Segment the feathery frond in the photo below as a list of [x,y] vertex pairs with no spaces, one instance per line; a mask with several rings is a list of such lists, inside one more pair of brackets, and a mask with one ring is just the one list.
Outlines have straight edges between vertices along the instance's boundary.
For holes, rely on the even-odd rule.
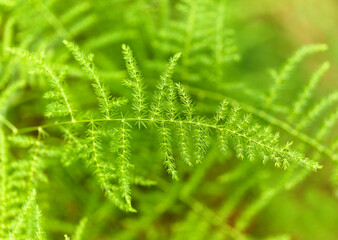
[[72,43],[65,40],[63,42],[71,52],[76,60],[83,66],[84,70],[88,73],[90,77],[94,82],[92,85],[97,96],[98,101],[100,105],[101,111],[104,114],[105,118],[110,119],[112,109],[114,106],[111,99],[110,95],[108,91],[102,82],[99,77],[99,75],[93,62],[94,60],[94,55],[91,54],[87,56],[82,52],[80,50],[78,46],[73,43]]
[[270,108],[278,96],[277,95],[282,85],[289,79],[292,72],[296,67],[303,59],[309,55],[319,52],[326,51],[328,47],[324,44],[316,44],[312,45],[307,45],[298,50],[292,57],[288,59],[284,66],[282,67],[280,71],[274,71],[271,73],[274,81],[274,83],[271,88],[266,98],[266,105],[265,103],[266,108]]
[[135,116],[138,121],[138,125],[145,124],[140,120],[146,116],[145,110],[147,106],[145,102],[145,98],[143,78],[140,70],[133,55],[133,53],[130,48],[130,47],[126,45],[122,45],[122,49],[124,60],[125,58],[126,66],[130,79],[125,80],[125,84],[133,90],[133,109],[135,112]]
[[59,75],[53,72],[52,68],[44,62],[42,58],[39,58],[28,52],[20,49],[7,49],[12,53],[20,56],[28,61],[34,62],[49,79],[53,90],[46,93],[45,97],[54,101],[48,105],[46,113],[47,117],[57,116],[61,117],[69,115],[73,123],[75,120],[75,112],[71,106],[71,101],[69,95],[68,85],[64,82],[62,73]]

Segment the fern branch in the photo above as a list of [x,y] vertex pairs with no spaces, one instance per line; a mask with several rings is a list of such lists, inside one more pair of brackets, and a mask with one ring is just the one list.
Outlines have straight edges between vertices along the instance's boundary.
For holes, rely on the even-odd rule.
[[15,134],[18,132],[18,129],[9,121],[5,118],[0,115],[0,122],[4,124],[6,126]]
[[321,78],[328,69],[329,69],[330,65],[328,62],[323,63],[318,69],[312,76],[308,84],[298,98],[298,99],[293,106],[293,107],[289,116],[288,121],[291,122],[302,112],[313,91]]
[[[95,169],[95,175],[97,176],[99,183],[101,187],[105,192],[108,198],[113,201],[115,205],[121,209],[126,211],[135,212],[135,210],[131,207],[130,202],[128,191],[128,185],[125,185],[127,181],[124,175],[121,179],[122,184],[124,183],[122,190],[124,193],[124,197],[127,201],[127,205],[119,198],[118,193],[118,188],[109,181],[114,177],[104,172],[104,165],[101,160],[101,155],[100,150],[102,146],[98,136],[98,130],[95,124],[97,122],[110,121],[113,119],[100,119],[101,121],[96,120],[92,119],[91,120],[81,121],[89,123],[88,140],[91,144],[92,161],[94,165]],[[125,167],[127,163],[123,163],[123,167]],[[124,155],[123,158],[122,160],[126,160]],[[122,122],[122,119],[119,120]]]
[[82,218],[75,231],[74,237],[71,239],[76,240],[81,240],[84,234],[84,232],[88,219],[86,218]]
[[161,123],[161,127],[159,128],[160,142],[160,146],[162,154],[163,154],[164,164],[166,167],[168,172],[172,177],[174,180],[178,180],[178,178],[176,168],[174,161],[173,153],[171,143],[171,134],[169,129],[166,125],[164,120]]
[[192,120],[195,111],[191,97],[189,95],[184,88],[180,83],[176,83],[176,87],[182,103],[183,103],[185,117],[189,120]]
[[277,96],[277,94],[284,82],[290,78],[290,74],[303,59],[307,56],[314,53],[321,52],[327,50],[327,45],[323,44],[312,44],[314,45],[309,45],[305,46],[298,50],[296,52],[292,57],[288,59],[286,63],[279,72],[274,71],[273,73],[274,83],[270,90],[269,94],[266,98],[266,108],[270,108],[275,100]]
[[24,80],[20,80],[13,83],[8,86],[1,92],[0,97],[0,115],[3,115],[7,107],[11,102],[11,100],[18,90],[22,88],[26,85],[26,81]]
[[326,97],[318,103],[311,109],[306,114],[296,126],[296,129],[299,130],[305,129],[307,127],[317,118],[320,117],[323,112],[333,104],[338,101],[338,91],[336,91]]
[[118,171],[119,177],[119,181],[121,188],[122,196],[125,200],[129,208],[132,209],[131,202],[131,197],[130,195],[131,191],[130,186],[130,182],[129,169],[134,166],[130,163],[129,159],[131,154],[130,153],[130,131],[127,127],[126,121],[122,120],[121,127],[119,132],[119,136],[118,140],[119,144],[118,149],[118,159],[119,167]]
[[183,160],[187,165],[191,166],[193,165],[191,161],[191,155],[189,151],[188,142],[188,136],[189,130],[187,125],[182,123],[184,122],[183,121],[179,121],[178,126],[179,127],[178,134],[178,143],[180,151],[180,154]]
[[[91,123],[92,125],[96,122],[120,122],[124,120],[127,122],[137,121],[147,122],[149,125],[155,122],[160,123],[173,123],[178,124],[182,123],[188,126],[192,127],[204,127],[207,129],[216,129],[216,130],[221,128],[229,134],[231,135],[252,143],[261,148],[269,152],[274,153],[278,156],[282,157],[282,159],[291,159],[295,161],[301,165],[312,170],[316,170],[322,167],[316,163],[302,157],[302,156],[294,152],[290,152],[287,145],[284,147],[280,147],[276,145],[271,145],[269,141],[264,141],[256,140],[254,137],[247,134],[236,131],[236,129],[230,129],[224,128],[224,125],[216,125],[202,122],[198,121],[188,120],[183,121],[183,120],[160,119],[134,118],[119,118],[117,119],[101,119],[83,120],[79,120],[74,123],[69,121],[43,125],[35,127],[24,128],[18,130],[18,133],[22,133],[26,132],[35,131],[41,128],[45,128],[63,125],[75,124],[84,123]],[[97,162],[98,157],[98,153],[96,149],[96,144],[93,143],[94,162]],[[321,152],[327,152],[325,149],[321,149],[320,153]],[[103,183],[106,182],[101,179]],[[330,151],[327,153],[332,153]]]
[[35,217],[34,221],[35,229],[35,239],[38,240],[43,240],[45,239],[45,235],[41,227],[41,222],[42,214],[37,204],[36,203],[34,207],[35,209]]
[[338,119],[338,111],[336,108],[336,111],[331,114],[324,122],[320,128],[316,136],[317,141],[322,140],[323,140],[325,136],[329,133],[336,123]]
[[[71,107],[70,104],[69,96],[66,84],[62,81],[62,75],[58,76],[52,71],[51,67],[46,64],[43,60],[38,58],[32,54],[27,51],[21,50],[22,49],[9,48],[8,51],[30,61],[32,61],[38,65],[49,78],[54,87],[56,88],[58,93],[59,93],[65,104],[67,110],[67,114],[69,114],[71,118],[72,122],[75,122],[75,116],[74,112]],[[57,114],[58,111],[63,112],[62,109],[55,109]],[[62,107],[59,104],[58,107]]]
[[[169,63],[165,71],[160,77],[160,82],[158,86],[157,87],[157,91],[155,92],[154,99],[153,103],[150,108],[151,110],[150,114],[150,118],[155,118],[162,117],[163,108],[165,96],[167,96],[167,88],[169,88],[173,84],[171,79],[176,65],[181,55],[182,54],[178,53],[171,58],[170,57]],[[173,103],[174,105],[172,87],[171,90],[171,94],[168,95],[171,96],[171,102],[170,100],[171,105],[171,109],[173,109]],[[170,112],[174,112],[173,110]],[[173,115],[175,114],[170,114]]]
[[[283,130],[289,134],[310,146],[315,149],[319,152],[322,153],[334,161],[337,161],[337,157],[332,151],[316,140],[304,133],[293,127],[287,123],[269,114],[265,111],[239,101],[229,98],[227,99],[234,105],[241,106],[241,109],[260,118],[265,121]],[[189,91],[189,92],[193,93],[197,95],[201,95],[206,96],[211,99],[218,100],[224,99],[223,95],[219,93],[212,92],[205,90],[189,86],[185,86]],[[335,101],[332,99],[338,99],[338,93],[334,93],[331,101]],[[327,100],[323,100],[323,104],[321,106],[327,107]],[[315,110],[312,115],[316,114],[322,110]],[[318,107],[321,109],[323,107]]]
[[110,109],[111,109],[111,105],[110,101],[111,101],[108,91],[103,84],[99,78],[99,76],[95,67],[93,63],[93,55],[86,56],[83,52],[81,52],[78,46],[73,43],[72,43],[65,40],[63,42],[71,52],[76,60],[77,60],[84,69],[91,77],[94,81],[93,87],[97,96],[98,96],[98,100],[103,113],[108,120],[111,116]]
[[36,196],[36,192],[35,189],[33,189],[29,197],[25,203],[22,207],[20,212],[19,214],[13,222],[10,228],[10,229],[8,237],[9,240],[15,240],[18,233],[18,232],[22,226],[29,209],[32,208],[33,205],[35,201]]
[[129,76],[131,79],[125,81],[126,85],[132,89],[133,89],[133,108],[136,113],[136,118],[139,119],[138,123],[140,128],[140,125],[143,122],[140,120],[146,116],[145,111],[147,105],[145,101],[143,78],[141,72],[133,55],[133,53],[129,46],[123,44],[122,47],[123,56],[125,60],[126,64],[126,66]]

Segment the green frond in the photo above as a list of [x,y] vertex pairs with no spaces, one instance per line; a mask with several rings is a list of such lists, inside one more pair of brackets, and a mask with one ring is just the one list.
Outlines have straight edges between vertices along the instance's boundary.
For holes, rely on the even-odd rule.
[[278,96],[278,93],[283,85],[290,77],[292,73],[299,63],[306,57],[314,53],[326,51],[328,48],[328,46],[324,44],[315,44],[311,45],[308,45],[304,46],[295,52],[293,56],[287,60],[287,61],[283,67],[278,71],[273,71],[272,78],[273,76],[273,84],[265,100],[266,102],[265,106],[266,108],[270,108]]
[[[312,170],[317,170],[321,168],[319,164],[306,158],[297,152],[290,150],[290,143],[283,146],[279,144],[279,134],[273,134],[270,128],[263,128],[257,124],[251,124],[250,116],[241,116],[240,109],[235,107],[230,110],[229,116],[223,122],[224,125],[218,125],[218,137],[221,143],[221,150],[226,152],[229,140],[229,139],[233,139],[236,153],[239,158],[246,158],[253,160],[259,156],[263,158],[263,164],[268,159],[276,161],[275,162],[276,167],[281,167],[285,169],[290,165],[289,160],[294,161],[300,165]],[[221,118],[217,115],[216,115],[216,120]],[[220,110],[221,109],[224,104],[221,104]]]
[[169,113],[173,118],[175,115],[175,108],[174,104],[175,100],[175,93],[173,87],[172,78],[171,80],[176,65],[181,55],[180,53],[179,53],[170,58],[169,63],[163,74],[160,77],[160,81],[157,87],[157,91],[155,91],[153,102],[153,103],[150,107],[151,111],[150,114],[150,118],[153,119],[163,117],[164,110],[165,104],[165,99],[167,95],[168,97],[168,101]]
[[[102,141],[99,136],[102,135],[102,130],[100,126],[96,126],[92,120],[88,127],[88,135],[87,140],[90,145],[90,152],[91,156],[89,164],[93,165],[95,170],[95,174],[102,189],[105,191],[106,195],[116,206],[125,211],[129,211],[134,212],[135,210],[131,207],[130,203],[129,190],[129,183],[127,177],[127,172],[121,173],[120,179],[121,189],[124,199],[128,201],[126,202],[120,198],[119,187],[112,182],[116,175],[115,169],[109,164],[104,162],[102,158]],[[120,163],[119,170],[125,171],[130,166],[126,159],[127,155],[125,155],[120,157]]]
[[81,158],[85,158],[85,154],[87,151],[87,147],[84,143],[84,141],[77,136],[75,131],[72,130],[62,126],[60,128],[63,133],[63,137],[66,142],[63,149],[61,162],[66,166],[68,166],[72,164],[76,161]]
[[11,99],[13,102],[13,99],[17,93],[18,90],[22,89],[25,85],[25,81],[24,80],[20,80],[11,84],[4,89],[0,94],[0,115],[3,115],[6,109],[11,102]]
[[30,152],[30,166],[28,172],[29,172],[29,176],[28,183],[31,189],[32,188],[36,188],[39,180],[46,181],[47,181],[45,175],[44,177],[42,166],[44,165],[42,164],[43,160],[44,144],[43,145],[42,139],[46,133],[45,134],[43,129],[39,129],[38,132],[38,136],[34,143],[31,147]]
[[174,83],[171,81],[169,84],[168,88],[167,101],[167,118],[169,118],[171,120],[175,120],[178,114],[178,108],[177,95]]
[[[4,30],[4,34],[3,45],[4,49],[9,48],[11,47],[13,39],[13,35],[15,23],[15,19],[14,17],[10,17],[5,24]],[[4,57],[7,58],[8,58],[8,52],[4,52]]]
[[205,156],[209,143],[209,128],[204,126],[205,123],[204,123],[203,119],[198,119],[194,121],[198,122],[197,123],[194,128],[194,135],[195,155],[195,159],[196,164],[197,164],[201,163]]
[[338,111],[336,108],[335,112],[331,113],[331,115],[326,119],[324,121],[318,131],[315,138],[318,140],[323,140],[330,132],[337,122],[338,118]]
[[178,178],[175,161],[173,155],[171,134],[170,130],[163,121],[160,126],[158,130],[158,133],[160,141],[160,149],[163,156],[163,160],[164,164],[167,169],[168,173],[171,175],[174,180],[178,180]]
[[337,150],[338,148],[338,139],[337,137],[333,140],[335,141],[332,141],[331,145],[330,143],[330,148],[333,152]]
[[133,90],[133,99],[132,101],[133,105],[133,109],[135,112],[135,116],[139,121],[138,123],[140,128],[141,120],[141,119],[145,117],[146,116],[146,112],[145,111],[147,107],[146,99],[145,98],[143,78],[141,72],[133,55],[133,53],[129,46],[128,46],[124,44],[122,46],[122,51],[128,73],[130,78],[125,81],[125,84]]
[[289,122],[291,122],[298,116],[303,112],[306,105],[311,96],[313,91],[323,75],[329,69],[330,65],[328,62],[324,62],[311,77],[308,83],[301,93],[297,100],[294,104],[292,108],[291,113],[288,118]]
[[19,234],[19,230],[25,227],[24,221],[28,218],[23,212],[27,210],[23,205],[26,200],[27,196],[26,195],[28,188],[27,178],[29,180],[29,175],[30,161],[24,160],[17,162],[13,162],[9,153],[8,144],[5,138],[4,132],[0,128],[0,159],[1,163],[0,170],[0,179],[1,183],[0,188],[0,197],[1,201],[0,208],[1,209],[0,216],[0,239],[10,239],[9,236]]
[[36,191],[37,190],[33,189],[25,203],[22,207],[20,213],[18,214],[10,227],[8,237],[8,239],[14,240],[19,232],[19,231],[23,226],[28,217],[27,215],[29,210],[34,207],[34,204],[36,196]]
[[302,119],[296,126],[297,129],[301,129],[300,130],[310,126],[316,119],[316,118],[320,117],[322,113],[332,105],[338,101],[338,92],[334,92],[328,96],[324,98],[318,103],[313,106],[306,114]]
[[14,135],[9,135],[7,139],[15,145],[23,148],[27,148],[35,144],[36,142],[36,138],[29,136],[22,135],[16,134]]
[[34,219],[35,237],[34,239],[38,240],[42,240],[46,239],[45,236],[45,234],[41,227],[41,222],[42,214],[37,204],[36,203],[34,207],[35,209],[35,217]]
[[73,55],[74,57],[88,74],[89,74],[90,78],[95,82],[92,85],[97,96],[98,100],[101,110],[102,114],[104,114],[105,118],[110,119],[113,106],[110,94],[107,89],[104,85],[99,77],[99,75],[93,62],[94,58],[93,54],[88,55],[88,56],[81,52],[78,46],[73,43],[72,43],[65,40],[63,42]]
[[54,100],[50,105],[48,105],[46,114],[48,117],[57,116],[64,116],[69,115],[73,123],[75,120],[75,112],[72,107],[68,87],[63,78],[63,74],[57,75],[48,64],[44,62],[42,58],[37,57],[27,51],[20,49],[10,48],[9,51],[13,54],[19,55],[19,56],[28,61],[31,61],[38,66],[41,70],[50,80],[51,86],[53,91],[46,93],[45,97]]
[[[277,63],[287,50],[287,45],[294,45],[298,42],[280,32],[279,23],[286,24],[276,12],[291,11],[284,16],[296,16],[299,12],[297,6],[275,5],[268,1],[164,0],[110,1],[0,0],[0,240],[39,240],[63,238],[67,240],[104,239],[150,239],[195,240],[250,239],[283,240],[297,238],[333,239],[336,232],[335,220],[337,203],[332,199],[338,196],[338,167],[337,108],[338,92],[334,90],[335,82],[327,79],[320,85],[319,80],[335,75],[335,69],[327,76],[330,64],[321,58],[335,57],[336,51],[323,55],[329,46],[325,44],[312,44],[301,47],[277,69],[271,71],[270,85],[264,77],[265,64]],[[333,2],[321,9],[321,2],[313,4],[302,18],[314,20],[316,15],[333,17]],[[307,207],[306,220],[300,224],[298,215],[305,211],[295,204],[295,195]],[[307,24],[305,29],[330,30],[324,16],[320,24]],[[336,40],[329,31],[312,31],[307,40],[325,32],[327,39]],[[293,34],[303,27],[295,25]],[[260,20],[250,24],[253,17]],[[273,215],[273,223],[266,227]],[[323,173],[315,173],[323,167]],[[311,227],[320,223],[320,228]]]
[[186,91],[183,86],[179,83],[176,83],[176,88],[178,92],[178,94],[183,105],[184,110],[183,112],[187,120],[192,120],[194,115],[195,111],[193,104],[193,102],[190,96]]
[[228,114],[228,107],[229,103],[227,99],[224,99],[221,103],[217,110],[215,118],[215,125],[217,125],[219,121],[221,121],[225,119]]
[[84,235],[86,225],[88,220],[86,216],[85,218],[82,218],[80,222],[76,228],[74,235],[73,240],[82,240]]
[[215,77],[216,81],[220,82],[224,81],[224,66],[226,63],[238,61],[240,58],[237,47],[234,40],[234,31],[231,29],[227,29],[226,15],[229,13],[228,8],[229,8],[228,3],[223,1],[219,1],[216,5],[217,10],[215,14],[215,34],[213,48],[214,59],[215,59],[214,63],[211,63],[215,70]]
[[133,180],[133,184],[143,186],[148,187],[152,186],[157,185],[157,182],[153,180],[145,178],[141,176],[134,176]]
[[65,25],[65,23],[73,21],[76,17],[78,17],[85,12],[90,8],[90,4],[87,2],[82,2],[78,4],[69,9],[66,9],[69,11],[67,11],[60,17],[60,21],[64,23]]
[[276,193],[278,191],[275,189],[268,189],[270,190],[266,191],[257,199],[243,212],[239,218],[236,223],[236,228],[241,231],[247,228],[248,225],[253,216],[265,206]]
[[234,38],[234,31],[228,25],[228,21],[227,14],[229,6],[228,2],[202,1],[196,1],[186,0],[178,2],[175,6],[178,16],[177,18],[169,20],[168,24],[162,26],[156,34],[158,36],[153,45],[157,52],[163,53],[159,55],[170,55],[178,51],[182,51],[182,65],[179,69],[178,73],[182,81],[187,81],[194,82],[206,80],[213,82],[222,82],[225,74],[225,66],[229,63],[240,60],[236,44]]
[[130,162],[131,153],[130,150],[130,129],[127,128],[128,126],[125,121],[126,120],[122,120],[121,126],[118,132],[118,168],[119,182],[122,196],[130,209],[132,209],[131,203],[131,199],[130,178],[130,170],[133,166]]
[[180,152],[181,157],[186,164],[190,166],[192,166],[193,165],[191,161],[191,155],[189,145],[189,129],[187,125],[182,123],[184,122],[183,121],[179,121],[178,126],[178,144]]

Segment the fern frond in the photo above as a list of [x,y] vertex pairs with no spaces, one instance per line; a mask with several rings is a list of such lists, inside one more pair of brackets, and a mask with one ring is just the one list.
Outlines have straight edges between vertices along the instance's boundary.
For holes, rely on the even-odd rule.
[[154,181],[150,179],[145,178],[141,176],[134,176],[133,182],[136,186],[137,185],[148,187],[152,186],[157,185],[156,181]]
[[329,69],[330,65],[328,62],[323,63],[312,76],[307,85],[304,89],[303,91],[298,98],[298,99],[294,104],[292,108],[291,112],[288,118],[289,122],[291,122],[301,113],[302,113],[314,89],[325,72]]
[[176,88],[180,97],[181,101],[183,104],[184,111],[182,112],[185,114],[185,118],[188,120],[192,120],[194,115],[195,111],[193,104],[193,102],[190,96],[186,91],[183,86],[179,83],[176,83]]
[[[230,106],[227,100],[223,101],[214,118],[210,119],[196,114],[192,98],[180,83],[173,84],[172,79],[173,71],[180,54],[176,55],[170,60],[167,69],[162,76],[152,103],[148,104],[145,98],[145,89],[141,75],[131,50],[124,44],[122,48],[128,72],[131,79],[126,81],[133,91],[131,98],[132,106],[126,106],[127,113],[121,112],[122,117],[101,118],[95,119],[79,118],[75,121],[63,121],[19,130],[20,133],[38,130],[53,127],[59,127],[64,134],[64,139],[78,151],[88,151],[88,164],[94,169],[94,174],[99,184],[106,195],[117,207],[125,211],[135,211],[131,204],[131,187],[133,183],[131,170],[133,165],[130,163],[131,153],[130,131],[132,131],[131,122],[138,124],[149,125],[156,130],[159,136],[160,151],[165,167],[174,180],[179,178],[176,168],[173,145],[177,142],[184,162],[191,164],[190,151],[193,150],[194,162],[201,163],[207,153],[210,135],[216,134],[218,138],[218,144],[225,153],[229,147],[233,148],[238,158],[253,160],[260,158],[265,162],[271,159],[277,167],[287,168],[291,161],[312,170],[316,170],[321,167],[318,163],[309,160],[301,154],[290,149],[291,144],[281,145],[279,141],[279,135],[274,133],[268,128],[264,128],[251,120],[250,116],[243,114],[239,107]],[[86,140],[80,141],[81,132],[77,137],[72,131],[76,131],[75,126],[81,126],[88,123]],[[107,161],[106,151],[117,155],[117,161]],[[172,129],[178,134],[178,140],[172,138]],[[111,149],[107,148],[106,140],[108,136],[111,143]],[[78,56],[81,52],[73,53],[80,59],[87,59],[83,56]],[[130,112],[134,112],[133,117],[123,117]],[[191,150],[189,143],[190,135],[193,142]],[[176,95],[179,96],[180,101],[176,101]]]
[[[316,100],[323,93],[317,90],[329,67],[329,62],[321,62],[301,87],[299,79],[314,66],[298,67],[309,56],[327,50],[326,44],[308,45],[297,51],[278,69],[271,71],[272,80],[265,93],[260,70],[263,62],[276,62],[283,51],[280,44],[285,42],[285,36],[275,43],[269,38],[277,32],[260,21],[252,28],[246,28],[246,19],[263,12],[246,1],[187,0],[144,0],[78,1],[34,0],[0,0],[0,240],[30,240],[62,238],[63,232],[65,240],[106,239],[152,239],[193,240],[249,239],[284,240],[296,237],[330,239],[335,233],[334,223],[329,222],[336,216],[332,210],[336,205],[330,199],[334,192],[338,197],[338,140],[336,135],[338,91]],[[278,215],[283,209],[291,207],[298,213],[292,202],[294,187],[319,168],[322,164],[329,168],[332,187],[321,191],[310,191],[305,200],[316,208],[316,202],[326,203],[318,218],[308,215],[307,225],[316,224],[313,219],[322,223],[324,229],[307,231],[302,223],[291,236],[283,235],[283,226],[275,235],[270,234],[287,220],[291,224],[297,224],[292,215]],[[268,220],[266,212],[276,215],[272,228],[259,230]],[[243,27],[238,34],[241,45],[236,44],[236,31],[232,26]],[[243,62],[236,64],[240,57],[239,51],[243,53]],[[135,46],[134,51],[122,42]],[[280,194],[290,189],[292,193]],[[329,158],[331,163],[321,162]],[[248,3],[247,8],[239,2]]]
[[[46,137],[47,133],[46,133],[42,128],[38,129],[38,136],[36,140],[34,142],[33,146],[31,146],[30,155],[31,155],[29,172],[29,177],[28,182],[30,186],[29,186],[32,190],[32,188],[36,188],[38,184],[38,180],[47,181],[43,173],[42,168],[43,163],[42,165],[43,160],[42,160],[44,149],[44,145],[42,142],[42,137]],[[21,140],[22,143],[25,140]]]
[[306,114],[302,119],[296,126],[296,128],[300,130],[305,129],[305,128],[310,126],[316,119],[316,118],[320,117],[323,112],[333,104],[338,101],[338,92],[334,92],[328,96],[324,98],[318,103],[313,106]]
[[35,237],[34,239],[38,240],[42,240],[46,239],[45,236],[45,234],[41,227],[41,222],[42,214],[40,210],[38,205],[36,203],[34,207],[35,209],[35,217],[34,219]]
[[272,74],[274,82],[265,100],[266,102],[265,106],[266,108],[270,108],[276,99],[278,93],[282,86],[290,77],[292,72],[296,67],[303,59],[309,55],[327,50],[327,45],[323,44],[315,44],[311,45],[307,45],[296,51],[294,55],[290,58],[287,61],[283,67],[277,72],[278,71],[273,71]]
[[205,156],[209,143],[209,128],[204,126],[205,124],[203,120],[204,119],[198,119],[196,120],[197,124],[195,125],[194,132],[194,138],[195,152],[196,164],[197,164],[201,163]]
[[94,58],[92,54],[87,56],[82,52],[80,50],[78,46],[73,43],[72,43],[65,40],[63,42],[71,52],[72,53],[74,57],[89,75],[94,82],[92,86],[93,86],[95,93],[97,96],[100,105],[101,111],[105,116],[108,119],[110,119],[113,106],[110,94],[102,82],[99,77],[99,75],[93,62]]
[[188,143],[189,137],[188,139],[189,130],[188,126],[181,121],[179,121],[178,126],[178,143],[181,157],[186,164],[190,166],[192,166],[193,165],[191,161],[191,156],[189,148],[189,141]]
[[[128,153],[120,157],[120,164],[121,162],[120,170],[123,170],[125,172],[120,172],[120,181],[122,186],[121,189],[123,196],[127,201],[127,203],[120,199],[119,188],[111,182],[116,177],[116,173],[114,173],[115,169],[112,169],[111,165],[104,163],[101,152],[102,148],[102,144],[99,135],[102,134],[102,130],[100,130],[100,127],[95,125],[92,119],[89,124],[88,135],[88,141],[91,146],[91,161],[94,166],[95,170],[95,174],[101,187],[105,192],[108,198],[113,201],[116,206],[123,210],[128,211],[134,212],[135,210],[131,207],[130,203],[129,188],[129,181],[127,178],[128,173],[126,168],[130,166],[126,159]],[[127,147],[125,142],[124,151]],[[126,136],[122,138],[122,142],[124,140]],[[122,150],[122,144],[119,149]]]
[[6,109],[15,95],[18,90],[23,88],[25,86],[26,82],[27,81],[21,80],[13,83],[8,86],[1,92],[0,97],[0,114],[3,115]]
[[20,213],[18,214],[16,218],[13,222],[9,230],[8,239],[12,240],[16,239],[16,237],[19,232],[19,231],[23,226],[25,220],[26,220],[28,212],[34,205],[35,200],[36,196],[36,191],[37,190],[33,189],[25,203],[22,207]]
[[[299,129],[288,124],[287,122],[272,115],[266,111],[245,103],[237,101],[238,100],[227,98],[235,106],[240,106],[246,112],[254,115],[261,119],[269,124],[281,129],[295,138],[310,146],[319,152],[324,154],[331,159],[335,161],[336,157],[329,149],[319,142],[315,140],[305,133],[300,131],[303,129]],[[325,98],[311,110],[310,110],[308,115],[299,123],[302,123],[302,127],[307,125],[307,124],[311,123],[311,118],[316,118],[323,111],[335,102],[338,98],[337,93],[334,93]],[[191,92],[198,95],[203,94],[203,96],[208,96],[208,98],[216,100],[221,100],[225,98],[222,94],[216,94],[212,92],[189,86],[188,88],[190,93]]]
[[154,48],[163,55],[173,54],[174,52],[181,51],[183,55],[182,60],[182,65],[179,69],[179,73],[181,77],[181,81],[199,81],[207,79],[211,82],[218,82],[223,81],[224,70],[225,64],[235,61],[239,59],[237,48],[233,38],[234,31],[227,26],[226,12],[229,7],[227,2],[199,1],[184,0],[176,4],[177,13],[179,17],[165,25],[158,32],[158,39],[154,43]]
[[167,117],[171,120],[175,120],[177,117],[178,111],[178,109],[177,104],[178,106],[177,98],[177,94],[176,92],[174,83],[171,80],[168,87],[167,102]]
[[171,133],[169,129],[164,122],[162,122],[158,132],[160,139],[160,146],[163,157],[164,164],[166,167],[168,172],[172,177],[174,180],[178,180],[178,178],[175,161],[173,155],[173,153],[171,141]]
[[228,13],[229,3],[220,1],[216,5],[217,10],[215,14],[215,34],[213,47],[214,61],[212,61],[210,65],[215,68],[215,80],[219,82],[224,81],[224,65],[227,63],[237,61],[240,59],[238,52],[237,46],[236,46],[233,38],[234,32],[232,29],[228,29],[227,26],[226,17]]
[[130,182],[130,170],[133,166],[130,162],[129,160],[131,155],[130,148],[130,130],[126,127],[128,126],[124,119],[123,121],[122,119],[121,127],[118,133],[118,167],[119,182],[121,189],[122,196],[130,209],[132,209],[131,202],[131,198],[130,193],[131,195]]
[[227,141],[223,140],[231,137],[236,141],[235,149],[239,158],[244,158],[246,157],[253,160],[255,156],[259,155],[263,157],[263,163],[268,159],[274,159],[277,167],[287,168],[291,159],[301,165],[309,169],[315,170],[321,168],[319,164],[308,159],[296,152],[290,150],[291,143],[281,146],[279,144],[279,134],[272,134],[272,133],[270,128],[263,128],[256,124],[250,124],[250,118],[245,116],[242,120],[240,118],[239,108],[232,108],[227,119],[225,120],[225,124],[221,125],[222,131],[218,131],[219,137],[225,144],[223,151],[227,148]]
[[80,15],[86,11],[90,8],[90,4],[87,2],[82,2],[78,4],[77,4],[64,13],[63,14],[60,18],[60,21],[64,24],[69,22],[73,20]]
[[14,54],[18,55],[24,59],[29,61],[33,61],[47,76],[50,80],[52,87],[54,91],[46,93],[46,97],[54,100],[58,102],[53,102],[48,106],[47,116],[51,117],[52,116],[64,116],[69,115],[72,121],[75,122],[75,112],[71,106],[71,102],[69,94],[68,86],[62,78],[63,74],[58,75],[53,72],[52,68],[43,61],[43,59],[37,57],[27,51],[19,49],[10,48],[9,51]]
[[86,218],[82,218],[80,222],[76,228],[74,235],[73,240],[82,240],[83,238],[84,233],[85,229],[88,219],[85,217]]
[[326,119],[325,119],[322,125],[319,129],[318,133],[317,133],[315,138],[318,140],[323,140],[325,136],[329,133],[336,123],[338,119],[338,111],[337,109]]
[[68,166],[74,163],[77,159],[84,158],[86,157],[84,156],[87,151],[87,147],[84,143],[84,141],[77,136],[74,130],[61,126],[60,128],[63,133],[64,133],[63,137],[66,142],[65,146],[64,147],[61,162],[66,166]]
[[179,53],[170,58],[169,63],[165,71],[160,77],[160,81],[157,87],[157,91],[155,93],[153,103],[150,107],[151,111],[150,114],[150,118],[153,119],[159,118],[163,117],[165,97],[168,96],[169,99],[168,104],[170,104],[169,109],[170,113],[169,113],[173,118],[175,115],[175,109],[174,104],[175,100],[174,93],[175,95],[174,90],[172,87],[173,84],[171,79],[176,65],[181,55],[180,53]]
[[266,191],[257,199],[243,212],[239,218],[236,223],[236,228],[241,231],[243,231],[248,225],[253,216],[265,206],[276,193],[278,191],[277,187],[276,189],[270,189],[267,191]]
[[124,59],[126,63],[126,66],[130,79],[126,80],[125,84],[133,90],[133,109],[135,112],[135,116],[138,120],[138,121],[139,128],[141,124],[145,124],[140,120],[146,116],[146,112],[145,111],[147,106],[145,98],[143,78],[141,72],[133,55],[133,53],[129,46],[125,45],[122,45],[122,50]]

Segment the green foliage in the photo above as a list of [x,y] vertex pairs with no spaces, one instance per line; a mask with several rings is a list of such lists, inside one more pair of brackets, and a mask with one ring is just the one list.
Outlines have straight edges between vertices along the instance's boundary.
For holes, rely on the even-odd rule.
[[[240,24],[231,19],[236,4],[226,1],[113,0],[109,1],[68,1],[66,9],[63,1],[0,1],[1,8],[0,115],[0,239],[113,239],[292,239],[293,231],[286,235],[282,227],[285,221],[277,215],[274,220],[281,230],[273,231],[267,228],[261,234],[260,229],[271,221],[265,211],[281,198],[291,195],[295,189],[305,191],[307,183],[323,178],[322,173],[331,172],[331,191],[337,195],[338,183],[338,143],[336,133],[338,91],[320,97],[321,80],[329,70],[331,64],[324,60],[317,69],[311,70],[318,62],[314,61],[309,69],[302,69],[313,56],[328,50],[327,44],[311,44],[301,47],[277,70],[270,71],[272,79],[266,83],[261,78],[254,87],[245,81],[251,70],[246,68],[254,62],[244,48],[255,41],[239,37],[238,45],[233,28],[240,32]],[[330,184],[327,175],[321,183]],[[306,83],[297,81],[308,75]],[[315,190],[320,185],[312,184]],[[266,67],[273,65],[267,61]]]

